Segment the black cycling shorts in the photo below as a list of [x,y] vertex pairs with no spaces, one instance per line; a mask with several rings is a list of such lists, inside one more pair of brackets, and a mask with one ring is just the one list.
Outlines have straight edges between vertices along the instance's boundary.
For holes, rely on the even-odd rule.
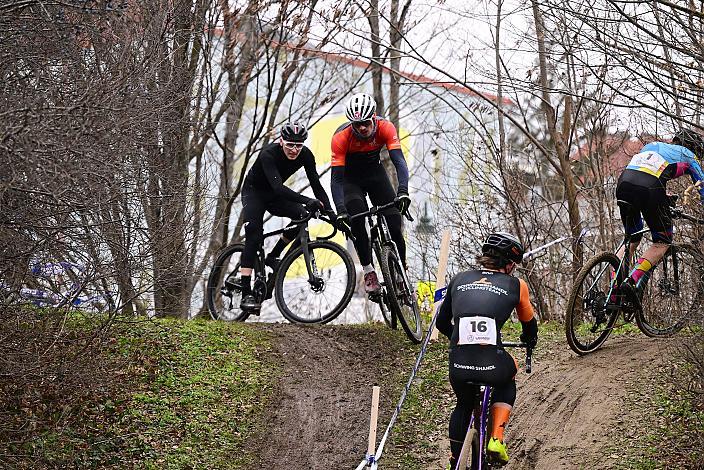
[[[625,232],[630,235],[643,229],[643,218],[647,224],[651,232],[653,242],[672,244],[673,225],[669,201],[665,187],[653,176],[634,170],[627,170],[622,173],[617,186],[616,193],[617,200],[626,202],[627,204],[619,203],[619,208]],[[633,243],[641,240],[642,234],[630,238]]]

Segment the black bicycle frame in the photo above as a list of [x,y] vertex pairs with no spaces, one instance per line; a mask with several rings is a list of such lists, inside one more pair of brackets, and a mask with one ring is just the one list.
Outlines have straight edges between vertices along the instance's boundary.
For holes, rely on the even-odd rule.
[[[312,261],[311,252],[309,248],[310,237],[307,222],[315,217],[328,223],[333,226],[333,230],[331,234],[325,237],[320,237],[319,240],[328,240],[334,237],[338,230],[337,225],[329,218],[319,214],[319,211],[313,211],[307,216],[299,220],[292,220],[290,224],[286,227],[269,232],[264,234],[262,240],[272,236],[279,235],[297,225],[299,226],[299,231],[298,236],[293,240],[300,240],[300,245],[303,252],[306,268],[309,277],[308,280],[311,284],[316,280],[311,263]],[[262,244],[259,248],[259,256],[262,266],[264,266],[264,250]],[[291,251],[298,247],[293,245],[285,252],[284,257]]]

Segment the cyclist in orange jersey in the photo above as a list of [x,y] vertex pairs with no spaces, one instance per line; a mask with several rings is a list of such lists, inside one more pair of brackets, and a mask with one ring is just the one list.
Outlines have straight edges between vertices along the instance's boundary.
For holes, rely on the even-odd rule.
[[[376,104],[371,96],[361,93],[353,95],[346,106],[346,116],[349,121],[336,130],[331,143],[332,157],[331,190],[338,214],[338,220],[342,223],[348,223],[349,217],[368,210],[366,195],[377,206],[386,204],[398,197],[397,206],[389,208],[383,211],[391,236],[397,247],[404,267],[406,263],[406,247],[401,227],[401,214],[408,210],[411,201],[408,192],[409,171],[401,147],[395,126],[391,122],[376,115]],[[372,263],[371,248],[364,218],[357,218],[350,223],[351,230],[356,239],[354,244],[364,271],[365,292],[376,295],[381,289],[375,269]],[[388,176],[380,160],[380,153],[384,146],[388,149],[390,158],[396,169],[399,184],[397,192],[394,191]]]

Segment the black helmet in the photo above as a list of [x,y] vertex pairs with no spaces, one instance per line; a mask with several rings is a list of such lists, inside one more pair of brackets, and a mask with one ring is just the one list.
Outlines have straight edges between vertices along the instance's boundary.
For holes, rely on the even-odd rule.
[[482,246],[482,254],[485,255],[497,257],[517,263],[521,263],[523,258],[524,249],[518,238],[511,234],[506,232],[496,232],[489,235],[484,242]]
[[701,135],[694,131],[689,129],[682,129],[676,132],[672,140],[673,144],[684,146],[693,152],[698,159],[704,156],[704,141]]
[[304,124],[296,122],[286,122],[282,127],[280,133],[281,137],[284,141],[301,143],[305,141],[308,135],[307,127]]

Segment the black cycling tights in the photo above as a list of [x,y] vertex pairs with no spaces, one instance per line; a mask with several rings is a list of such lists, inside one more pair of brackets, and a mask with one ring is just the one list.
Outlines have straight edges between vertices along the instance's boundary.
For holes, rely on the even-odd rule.
[[[270,194],[246,188],[243,192],[242,197],[245,226],[245,245],[241,260],[241,266],[247,268],[253,268],[257,252],[263,241],[263,218],[266,210],[274,215],[294,219],[303,219],[307,214],[305,207],[300,203],[281,198],[272,198]],[[293,240],[298,234],[299,227],[292,227],[281,234],[288,240]]]
[[[457,404],[450,417],[449,430],[449,434],[452,456],[459,456],[461,449],[469,424],[472,412],[477,404],[475,400],[483,398],[478,396],[479,387],[462,381],[453,380],[452,374],[450,380],[451,385],[457,397]],[[507,403],[512,406],[515,402],[516,396],[516,384],[513,378],[509,382],[493,388],[492,392],[491,403]]]
[[[344,185],[345,201],[345,208],[350,216],[364,212],[368,210],[366,199],[367,193],[373,205],[380,206],[393,201],[396,195],[385,171],[381,165],[377,170],[363,176],[346,172]],[[356,239],[354,243],[362,266],[366,266],[372,263],[370,242],[366,227],[364,218],[357,218],[351,222],[351,230]],[[400,211],[395,207],[383,210],[392,239],[396,244],[402,261],[405,267],[406,259],[406,246],[401,227],[402,223]]]

